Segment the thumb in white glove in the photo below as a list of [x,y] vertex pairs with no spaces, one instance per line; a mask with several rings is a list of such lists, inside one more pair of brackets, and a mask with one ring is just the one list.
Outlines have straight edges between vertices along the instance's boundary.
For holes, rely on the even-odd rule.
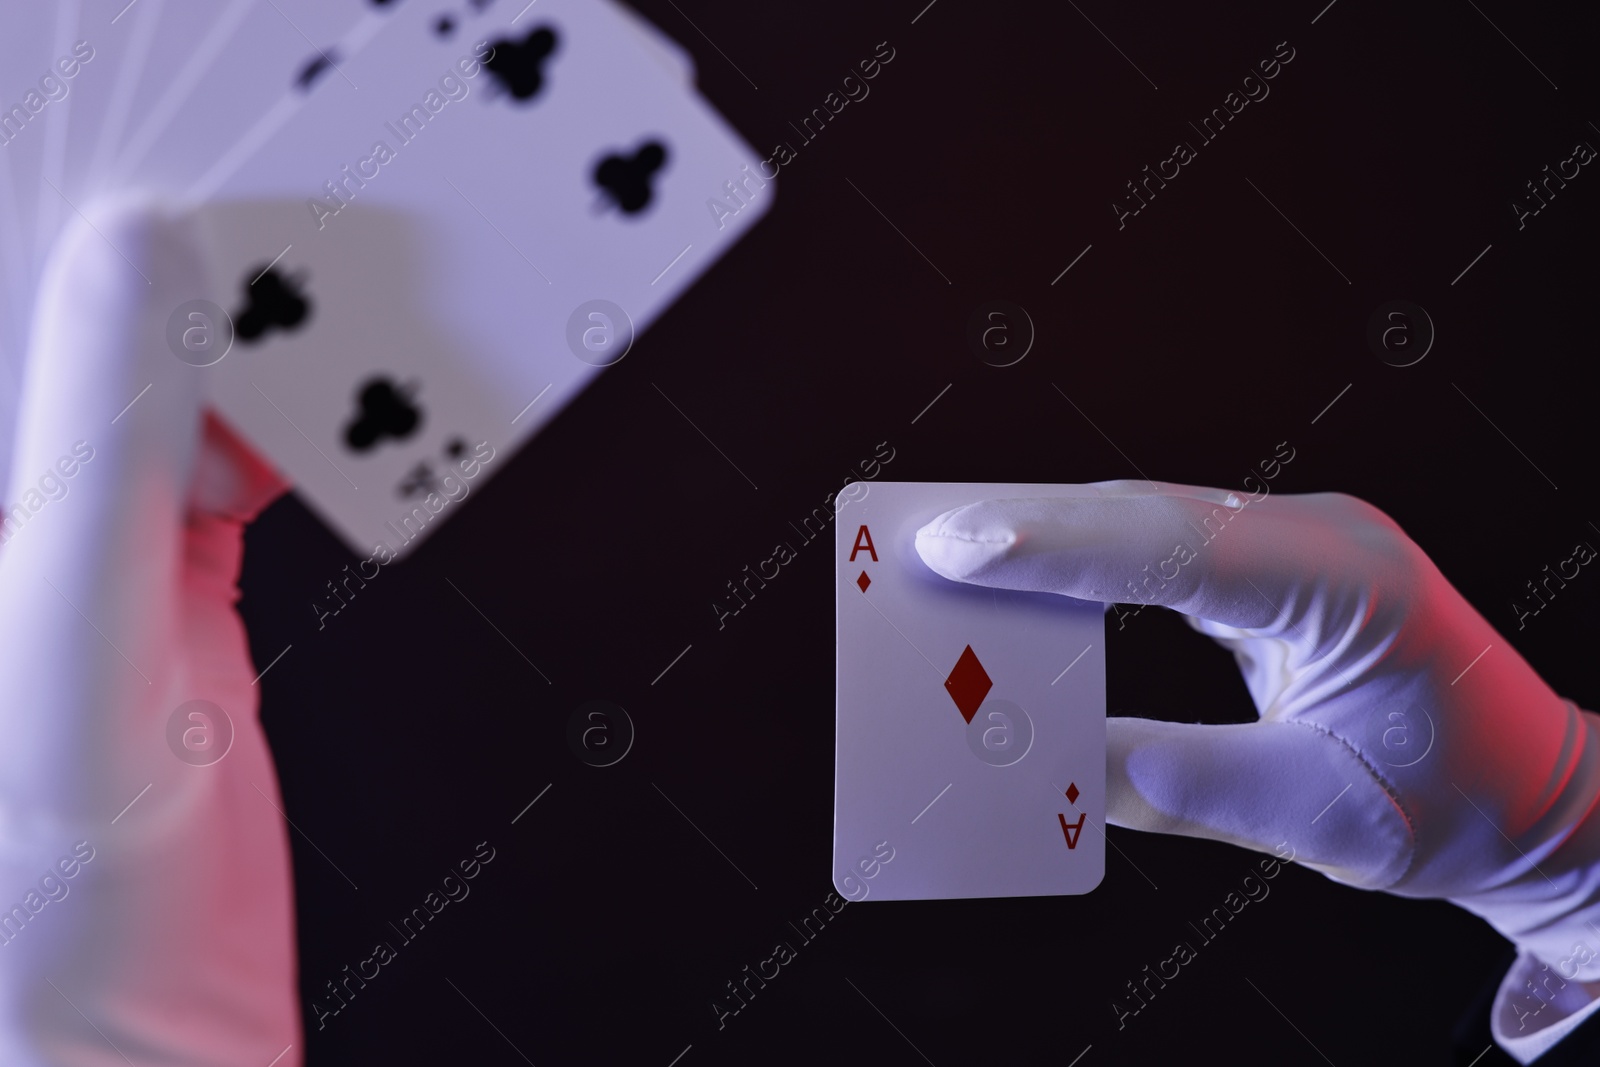
[[1487,920],[1523,952],[1495,1005],[1495,1035],[1508,1046],[1600,995],[1600,720],[1554,694],[1507,641],[1472,608],[1393,521],[1365,502],[1340,494],[1248,496],[1211,488],[1129,481],[1083,486],[1079,498],[991,500],[947,512],[918,532],[917,549],[930,568],[948,578],[998,588],[1053,592],[1087,600],[1152,603],[1172,608],[1235,653],[1260,717],[1253,725],[1200,725],[1117,717],[1108,719],[1107,821],[1119,826],[1215,839],[1266,852],[1287,840],[1299,861],[1345,884],[1407,896],[1446,898]]
[[[0,557],[0,687],[7,695],[0,759],[0,1063],[25,1067],[118,1063],[261,1064],[300,1064],[288,847],[276,777],[257,717],[256,675],[235,609],[243,524],[284,488],[281,480],[200,409],[201,374],[166,348],[167,313],[200,291],[201,268],[182,224],[151,211],[120,208],[71,226],[55,247],[38,299]],[[198,699],[222,708],[226,722],[183,718],[190,741],[218,743],[231,722],[232,745],[218,762],[184,762],[168,735],[175,708]]]

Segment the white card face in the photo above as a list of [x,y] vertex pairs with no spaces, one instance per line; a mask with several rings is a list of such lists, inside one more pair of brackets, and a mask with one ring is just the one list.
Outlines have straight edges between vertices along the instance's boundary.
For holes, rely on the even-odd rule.
[[[438,357],[451,349],[451,339],[434,331],[426,321],[396,310],[416,295],[414,267],[427,258],[428,248],[408,221],[387,212],[351,213],[340,240],[323,243],[311,265],[291,250],[272,265],[273,249],[233,271],[232,292],[206,296],[232,316],[234,347],[215,367],[212,396],[231,421],[295,482],[297,491],[361,555],[371,554],[380,543],[402,557],[478,483],[480,463],[492,463],[509,438],[505,404],[485,394],[483,380]],[[280,234],[285,204],[270,203],[212,205],[197,212],[208,248],[256,248]],[[307,344],[285,343],[287,329],[304,332]],[[466,478],[457,466],[474,455],[480,461]]]
[[[34,229],[29,251],[38,274],[63,212],[70,210],[56,190],[61,188],[66,143],[80,109],[82,93],[71,91],[87,81],[96,51],[80,34],[80,22],[85,10],[82,0],[63,0],[50,6],[55,17],[51,37],[51,50],[46,68],[50,80],[33,73],[38,92],[34,99],[42,96],[46,104],[29,124],[28,135],[7,146],[32,162],[27,165],[38,173],[31,203],[23,202]],[[67,79],[65,72],[77,67],[76,77]],[[55,83],[54,93],[47,88],[51,81]]]
[[390,6],[365,0],[165,0],[161,22],[130,107],[131,120],[110,168],[108,181],[118,187],[156,190],[174,197],[185,194],[216,166],[231,166],[236,154],[252,152],[263,128],[278,131],[306,104],[334,94],[357,95],[360,86],[344,73],[344,66],[391,22]]
[[[55,65],[62,55],[71,60],[71,44],[77,24],[77,3],[28,5],[8,14],[6,30],[0,43],[0,70],[6,71],[7,84],[0,99],[0,149],[8,181],[6,189],[0,189],[0,226],[5,239],[4,255],[8,288],[16,297],[13,304],[25,315],[30,308],[35,270],[35,240],[41,193],[56,197],[43,182],[47,158],[57,156],[66,134],[75,81],[68,81]],[[79,73],[75,63],[68,68]]]
[[[203,23],[181,23],[183,0],[80,0],[77,36],[94,53],[91,60],[79,64],[81,71],[70,83],[71,128],[57,170],[50,175],[67,201],[85,208],[95,195],[109,190],[105,180],[116,150],[128,132],[129,121],[142,114],[134,110],[135,96],[150,71],[155,76],[148,81],[167,81],[207,28]],[[62,201],[58,216],[70,215],[71,208]],[[61,219],[46,227],[54,237]],[[170,4],[174,16],[164,18]]]
[[643,16],[624,3],[617,3],[613,5],[621,19],[637,32],[643,42],[656,56],[673,77],[680,79],[685,85],[694,85],[696,72],[692,56],[684,47]]
[[[54,4],[25,4],[6,11],[5,30],[0,35],[0,70],[6,73],[5,97],[0,98],[0,284],[0,374],[0,418],[7,431],[0,435],[0,484],[9,479],[9,461],[36,277],[33,256],[35,206],[41,185],[46,129],[59,104],[45,94],[60,96],[59,73],[55,68],[59,14]],[[39,84],[48,76],[56,81]]]
[[[670,73],[610,7],[586,0],[545,0],[519,15],[510,4],[474,15],[445,38],[423,4],[400,7],[377,40],[342,66],[361,92],[325,94],[234,171],[206,208],[209,258],[216,271],[211,299],[245,325],[247,284],[275,259],[270,286],[288,285],[313,311],[245,338],[213,370],[210,395],[219,412],[292,478],[356,551],[370,552],[376,538],[403,552],[383,526],[396,500],[391,488],[413,464],[411,437],[391,435],[373,451],[373,478],[389,495],[378,509],[363,478],[336,476],[338,424],[307,424],[292,415],[297,392],[326,414],[344,410],[371,374],[400,357],[435,398],[445,382],[463,406],[449,430],[509,451],[544,424],[629,342],[684,290],[766,210],[776,187],[752,177],[747,205],[720,218],[706,204],[760,161],[709,107]],[[478,42],[494,42],[496,61],[480,65]]]
[[929,570],[915,550],[915,531],[948,510],[985,499],[1066,497],[1072,487],[1031,484],[873,482],[859,500],[846,488],[836,525],[837,711],[834,885],[849,900],[939,899],[1080,894],[1094,890],[1104,876],[1105,691],[1103,606],[1046,594],[1002,591],[949,581]]

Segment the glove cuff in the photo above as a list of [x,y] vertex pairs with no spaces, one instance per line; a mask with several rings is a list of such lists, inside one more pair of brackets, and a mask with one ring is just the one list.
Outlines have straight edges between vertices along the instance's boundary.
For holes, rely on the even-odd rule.
[[1553,968],[1526,951],[1519,951],[1515,961],[1501,982],[1491,1009],[1491,1032],[1497,1044],[1520,1063],[1528,1064],[1562,1040],[1600,1011],[1600,982],[1586,983],[1562,979]]

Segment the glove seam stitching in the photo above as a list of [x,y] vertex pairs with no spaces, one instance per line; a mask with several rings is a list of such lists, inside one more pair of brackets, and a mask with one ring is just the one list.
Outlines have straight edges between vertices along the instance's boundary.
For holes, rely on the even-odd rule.
[[1015,537],[987,538],[965,536],[957,533],[940,530],[926,536],[933,538],[946,539],[969,544],[991,545],[1015,543]]
[[1313,729],[1335,740],[1353,755],[1376,783],[1382,788],[1401,815],[1408,833],[1409,845],[1405,866],[1395,878],[1384,885],[1372,887],[1381,891],[1386,891],[1403,882],[1415,863],[1418,851],[1416,828],[1412,815],[1400,798],[1397,791],[1366,755],[1347,740],[1321,724],[1303,720],[1288,720],[1294,723]]

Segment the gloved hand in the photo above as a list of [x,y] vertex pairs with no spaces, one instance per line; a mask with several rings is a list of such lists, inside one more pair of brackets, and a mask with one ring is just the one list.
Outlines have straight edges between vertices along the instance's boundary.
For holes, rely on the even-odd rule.
[[1519,947],[1519,960],[1502,984],[1492,1015],[1496,1039],[1524,1063],[1571,1029],[1600,993],[1600,718],[1559,697],[1468,603],[1392,520],[1361,500],[1340,494],[1258,495],[1163,483],[1120,481],[1081,486],[1077,498],[992,500],[949,511],[918,531],[916,548],[929,567],[947,578],[987,586],[1170,607],[1235,654],[1260,717],[1250,725],[1208,725],[1108,718],[1107,821],[1118,826],[1214,839],[1266,852],[1287,841],[1298,861],[1341,883],[1413,897],[1445,898],[1482,917]]
[[[55,248],[40,289],[0,548],[0,686],[4,732],[0,750],[0,1063],[13,1067],[123,1063],[295,1067],[301,1062],[287,837],[275,772],[257,718],[258,688],[235,604],[244,524],[285,487],[276,474],[201,410],[201,370],[183,364],[166,346],[168,312],[199,293],[200,266],[182,224],[151,210],[122,207],[70,226]],[[168,741],[172,711],[194,699],[213,702],[231,719],[233,742],[219,762],[194,766],[174,753],[220,744],[225,724],[182,717],[175,749]]]

